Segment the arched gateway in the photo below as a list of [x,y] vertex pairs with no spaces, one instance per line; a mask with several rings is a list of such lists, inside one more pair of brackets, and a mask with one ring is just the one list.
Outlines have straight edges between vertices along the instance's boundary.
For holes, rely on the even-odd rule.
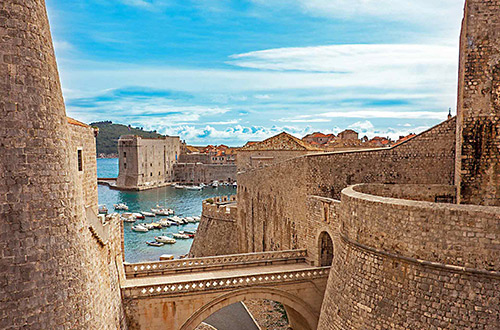
[[224,256],[134,264],[125,264],[122,292],[129,328],[155,330],[176,329],[189,330],[193,329],[209,316],[221,309],[234,303],[250,299],[265,299],[277,301],[284,305],[292,323],[299,329],[316,330],[330,267],[311,267],[305,260],[306,250],[284,251],[242,254]]
[[332,263],[333,258],[334,254],[333,242],[331,237],[330,237],[329,233],[325,232],[322,232],[319,237],[319,264],[321,267],[330,266]]

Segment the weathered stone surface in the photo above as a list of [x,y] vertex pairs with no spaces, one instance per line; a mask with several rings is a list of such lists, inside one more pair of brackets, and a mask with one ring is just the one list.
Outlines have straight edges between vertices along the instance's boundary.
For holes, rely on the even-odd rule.
[[[85,205],[95,201],[95,182],[88,190],[78,185],[88,183],[95,174],[84,171],[78,174],[76,144],[85,144],[93,139],[93,130],[82,131],[68,126],[47,17],[44,0],[2,0],[0,6],[0,129],[0,329],[117,329],[123,321],[114,255],[113,247],[100,245],[91,232],[85,216]],[[93,171],[95,166],[95,140],[90,149],[83,148],[84,166]],[[93,151],[93,165],[89,158]]]
[[209,201],[203,201],[201,222],[198,227],[197,232],[189,253],[189,257],[201,257],[223,255],[234,254],[238,253],[238,240],[236,220],[238,215],[237,211],[236,196],[232,196],[228,197],[215,197]]
[[500,55],[500,0],[467,0],[464,19],[462,28],[458,95],[457,158],[456,183],[458,190],[458,198],[460,203],[500,206]]

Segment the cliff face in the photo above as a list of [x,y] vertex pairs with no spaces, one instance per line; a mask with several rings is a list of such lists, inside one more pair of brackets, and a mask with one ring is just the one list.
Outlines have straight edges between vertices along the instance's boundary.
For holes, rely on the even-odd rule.
[[44,0],[2,0],[0,4],[0,131],[0,234],[0,328],[59,329],[116,329],[122,320],[115,264],[110,246],[101,246],[92,235],[85,214],[84,196],[76,187],[78,172],[75,160],[78,154],[71,141],[45,6]]

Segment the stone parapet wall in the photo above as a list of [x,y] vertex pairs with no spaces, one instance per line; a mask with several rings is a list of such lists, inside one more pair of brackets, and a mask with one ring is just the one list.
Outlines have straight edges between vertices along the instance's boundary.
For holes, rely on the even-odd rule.
[[494,330],[499,328],[500,324],[498,317],[500,313],[500,275],[496,275],[466,271],[458,267],[454,268],[429,265],[416,260],[406,259],[368,249],[348,241],[338,240],[335,244],[335,253],[323,304],[318,329],[342,330],[351,329],[392,329],[396,330],[417,329],[483,329]]
[[344,188],[340,210],[341,226],[340,233],[348,239],[383,251],[400,255],[411,258],[470,268],[493,271],[500,271],[500,209],[495,207],[468,206],[405,200],[371,195],[358,192],[358,190],[370,191],[371,184]]
[[451,185],[405,184],[364,184],[362,185],[357,185],[355,189],[358,192],[384,197],[419,201],[436,202],[447,202],[451,203],[456,201],[456,187]]
[[202,257],[233,254],[238,253],[237,226],[236,222],[238,214],[236,200],[236,196],[223,196],[203,201],[202,206],[202,217],[194,240],[189,253],[189,257]]
[[236,182],[236,165],[230,164],[213,164],[191,163],[178,163],[173,166],[174,174],[174,181],[180,183],[198,184],[203,183],[207,184],[214,181],[225,182]]
[[286,249],[296,249],[305,248],[307,240],[306,224],[307,213],[306,200],[308,195],[315,195],[340,200],[340,192],[347,186],[358,183],[423,184],[452,185],[454,180],[454,171],[456,120],[452,118],[392,148],[345,152],[325,153],[295,158],[257,170],[238,173],[238,228],[240,252],[253,252]]

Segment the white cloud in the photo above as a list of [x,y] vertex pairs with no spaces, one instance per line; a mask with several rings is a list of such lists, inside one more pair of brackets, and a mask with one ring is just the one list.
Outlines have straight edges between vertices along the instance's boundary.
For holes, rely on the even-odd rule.
[[315,118],[311,119],[303,119],[297,118],[299,119],[287,118],[283,118],[276,120],[277,122],[294,123],[324,123],[332,121],[328,119]]
[[407,68],[414,69],[419,66],[425,71],[426,67],[445,66],[456,67],[458,50],[456,47],[433,45],[387,44],[351,44],[349,45],[335,45],[307,47],[279,48],[232,55],[229,63],[238,66],[257,69],[283,71],[335,72],[344,73],[353,73],[365,71],[401,70]]
[[364,131],[371,130],[375,127],[374,126],[370,121],[366,120],[367,121],[359,121],[355,123],[350,125],[348,128],[352,128],[351,129]]
[[319,113],[312,115],[301,115],[291,119],[306,119],[314,117],[333,118],[383,118],[406,119],[432,119],[445,120],[447,116],[447,112],[414,111],[394,111],[375,109],[364,109],[366,110],[340,111],[332,111]]

